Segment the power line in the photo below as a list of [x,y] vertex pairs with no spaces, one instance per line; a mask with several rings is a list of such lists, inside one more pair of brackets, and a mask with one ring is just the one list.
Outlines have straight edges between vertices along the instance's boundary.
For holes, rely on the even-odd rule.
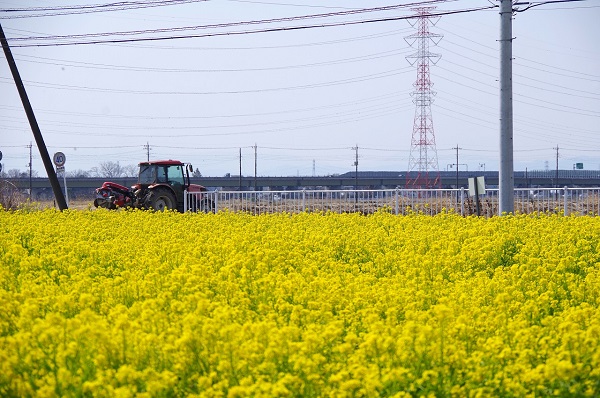
[[[551,105],[557,106],[558,108],[549,107],[541,105],[530,103],[520,100],[515,99],[515,102],[522,102],[531,105],[545,108],[559,111],[563,112],[567,112],[574,113],[586,116],[595,117],[600,117],[600,112],[571,106],[565,105],[543,100],[539,98],[535,98],[527,95],[520,94],[514,97],[521,97]],[[577,110],[579,112],[573,112]]]
[[[215,91],[167,91],[145,90],[134,90],[110,88],[94,87],[56,84],[37,81],[25,81],[28,85],[38,87],[68,90],[116,93],[144,95],[204,95],[227,94],[241,94],[265,92],[270,92],[319,88],[366,81],[394,76],[408,72],[411,68],[405,67],[406,68],[395,69],[387,71],[345,79],[333,81],[312,84],[293,86],[245,90]],[[8,82],[11,79],[5,78],[0,78],[0,81]]]
[[248,50],[252,51],[257,50],[271,49],[292,48],[310,47],[336,44],[368,40],[397,35],[408,29],[396,29],[385,32],[341,39],[305,43],[274,45],[257,45],[240,47],[238,46],[217,47],[195,46],[183,46],[179,45],[175,46],[160,46],[154,43],[151,46],[139,43],[127,44],[128,43],[117,44],[114,46],[129,48],[140,48],[144,49],[149,48],[153,50],[171,50],[184,51],[191,50],[214,51]]
[[522,9],[516,8],[513,9],[514,12],[523,12],[533,8],[550,4],[567,3],[569,3],[587,1],[588,0],[551,0],[547,1],[543,1],[534,3],[530,1],[528,6]]
[[[367,61],[400,55],[408,49],[395,49],[381,52],[343,59],[314,63],[256,68],[230,69],[193,69],[171,68],[162,68],[118,65],[114,64],[104,64],[74,61],[64,60],[59,59],[25,55],[20,57],[16,57],[19,61],[49,65],[65,66],[72,67],[109,70],[116,71],[150,72],[167,73],[197,73],[238,72],[268,71],[294,69],[325,66],[342,64],[354,62]],[[37,59],[47,61],[56,61],[54,62],[45,62],[29,60],[27,58]]]
[[[208,0],[151,0],[147,1],[123,1],[114,3],[85,5],[42,7],[10,8],[0,9],[0,13],[14,14],[13,15],[3,16],[0,15],[0,19],[14,19],[38,17],[56,16],[103,12],[120,11],[134,9],[150,8],[208,1]],[[20,13],[30,13],[23,15],[17,15]]]
[[277,5],[289,7],[290,6],[294,7],[311,8],[339,9],[350,9],[352,8],[337,6],[311,5],[307,4],[303,4],[281,3],[261,1],[241,0],[226,0],[231,2],[246,3],[254,4],[269,5]]
[[[398,109],[394,108],[393,110],[385,112],[371,113],[372,114],[331,121],[326,121],[318,123],[307,124],[295,126],[265,129],[246,131],[222,132],[187,134],[178,134],[178,138],[193,137],[204,137],[217,136],[221,137],[228,136],[236,136],[258,134],[262,134],[279,133],[285,131],[293,131],[310,129],[312,128],[351,123],[364,120],[368,120],[398,113]],[[106,136],[144,138],[164,138],[164,135],[150,134],[141,128],[141,134],[108,133],[104,131],[94,134],[87,133],[83,134],[79,132],[75,133],[58,130],[44,129],[48,133],[70,135],[80,135],[89,136],[96,135],[104,137]]]
[[[203,2],[208,0],[150,0],[148,1],[135,1],[111,3],[107,4],[85,5],[66,6],[44,7],[14,8],[0,9],[0,12],[14,13],[23,12],[43,12],[47,11],[52,12],[66,12],[63,14],[53,14],[56,15],[68,15],[68,13],[94,12],[117,11],[134,8],[144,8],[175,5],[197,2]],[[359,9],[342,7],[321,7],[319,8],[343,9],[343,11],[338,11],[330,13],[318,14],[327,16],[336,15],[350,15],[364,12],[368,10],[387,11],[402,8],[408,8],[425,5],[459,1],[457,0],[427,0],[425,1],[417,2],[406,4]],[[51,14],[43,14],[40,16],[47,16]],[[311,7],[305,5],[302,7]]]
[[[376,96],[363,98],[353,101],[348,101],[339,103],[322,105],[318,106],[278,111],[250,113],[236,114],[229,114],[209,116],[200,116],[196,115],[192,116],[187,115],[183,116],[174,115],[170,116],[142,115],[133,115],[113,114],[109,115],[101,114],[75,112],[57,111],[53,111],[41,108],[38,112],[43,113],[75,116],[79,117],[112,118],[139,119],[150,120],[189,120],[206,119],[229,118],[245,117],[266,116],[282,114],[297,113],[356,105],[360,105],[364,103],[373,102],[389,99],[404,94],[404,92],[394,91]],[[0,108],[7,109],[21,110],[21,107],[4,106],[0,106]]]
[[[220,125],[211,124],[211,125],[166,126],[158,125],[138,125],[128,126],[100,124],[65,122],[59,122],[45,121],[46,125],[64,126],[80,128],[82,127],[91,128],[97,128],[109,130],[125,130],[136,129],[148,131],[153,130],[191,130],[214,129],[249,127],[282,124],[341,118],[350,115],[356,115],[357,110],[352,109],[342,112],[329,113],[320,115],[313,115],[300,118],[257,122]],[[379,104],[375,104],[368,107],[361,108],[360,113],[364,115],[370,113],[380,113],[383,111],[400,109],[397,103],[391,103],[383,107]],[[14,118],[12,119],[20,120],[20,118]]]
[[[303,15],[299,16],[283,17],[259,20],[243,21],[190,26],[142,30],[111,32],[93,33],[70,35],[59,35],[17,38],[12,40],[33,40],[66,39],[77,39],[94,37],[121,36],[175,32],[194,30],[222,28],[227,28],[240,26],[259,25],[286,22],[292,22],[302,20],[328,18],[338,16],[342,16],[357,15],[367,13],[387,11],[416,6],[418,2],[406,5],[397,5],[339,11],[327,13]],[[443,3],[451,0],[430,0],[422,3]]]
[[[185,149],[215,151],[225,150],[254,149],[255,145],[211,147],[199,146],[193,147],[187,146],[159,145],[152,144],[151,147],[158,149]],[[260,149],[270,150],[303,151],[340,151],[355,150],[355,146],[325,147],[296,147],[292,146],[286,147],[260,146]],[[145,152],[146,148],[146,144],[141,145],[122,145],[100,146],[76,146],[77,149],[112,149],[135,148],[142,148]],[[405,153],[410,151],[408,149],[383,147],[361,147],[359,148],[364,151],[389,152],[398,152]],[[473,152],[497,153],[498,149],[485,149],[464,147],[460,147],[459,151]],[[548,147],[538,147],[540,148],[522,149],[515,149],[515,152],[534,152],[556,150],[556,147],[552,148]],[[561,150],[584,151],[594,152],[599,150],[589,148],[585,149],[565,148],[560,147]],[[455,153],[456,147],[450,148],[441,148],[437,151],[444,152],[451,152]],[[24,145],[2,146],[13,148],[29,148],[29,144],[22,144]],[[48,146],[51,148],[63,148],[66,146]],[[126,152],[130,154],[135,152]]]
[[[560,76],[583,80],[590,81],[600,82],[600,76],[592,74],[585,73],[563,68],[557,67],[536,61],[531,60],[521,57],[518,59],[525,61],[550,68],[551,70],[542,69],[518,63],[516,65],[527,68],[548,73]],[[555,71],[557,70],[564,71],[584,76],[586,77],[575,76],[564,74]]]
[[[277,27],[251,30],[218,32],[197,34],[188,34],[158,37],[146,37],[111,39],[100,39],[84,41],[74,41],[66,42],[17,44],[21,41],[58,40],[79,39],[120,35],[129,35],[149,34],[193,30],[209,29],[240,26],[293,21],[312,18],[322,18],[326,14],[315,15],[283,18],[268,20],[238,22],[188,27],[120,32],[109,32],[92,34],[54,36],[26,37],[10,39],[12,47],[40,47],[57,46],[124,43],[168,40],[225,36],[229,36],[262,33],[303,30],[317,28],[337,27],[353,25],[414,19],[415,15],[405,16],[337,22],[319,24]],[[473,12],[491,9],[497,7],[496,5],[482,7],[439,12],[431,15],[432,17]],[[377,9],[363,9],[356,12],[372,12]],[[454,0],[437,0],[430,3],[449,1]],[[406,7],[410,5],[388,6],[389,7]],[[335,16],[334,12],[327,16]]]

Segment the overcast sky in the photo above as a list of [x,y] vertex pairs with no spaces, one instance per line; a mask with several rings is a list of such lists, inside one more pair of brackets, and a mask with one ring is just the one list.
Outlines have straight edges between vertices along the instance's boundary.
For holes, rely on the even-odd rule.
[[[412,4],[418,1],[247,0],[161,1],[175,5],[97,12],[99,8],[81,9],[82,0],[0,0],[0,19],[50,153],[65,152],[67,171],[91,169],[108,160],[126,165],[146,160],[148,143],[151,159],[176,159],[191,163],[208,177],[239,173],[239,152],[241,147],[243,175],[253,175],[255,145],[258,175],[326,175],[352,171],[357,146],[360,170],[407,170],[415,110],[411,95],[418,71],[405,58],[416,51],[404,38],[417,32],[408,20],[396,19],[416,14],[408,7],[338,15],[343,11]],[[555,169],[557,145],[560,169],[572,169],[574,163],[583,162],[586,169],[600,168],[600,0],[537,6],[516,14],[513,21],[514,123],[515,170]],[[440,171],[452,168],[459,146],[459,168],[499,170],[499,14],[497,8],[444,15],[429,29],[444,38],[429,50],[442,56],[430,70],[436,93],[432,111]],[[4,55],[0,61],[0,148],[3,168],[27,170],[30,141],[34,144],[33,167],[42,177],[46,174]],[[439,1],[435,12],[457,11],[491,6],[495,1],[481,0]],[[152,39],[176,36],[198,36],[180,39],[106,43],[126,39]],[[43,6],[54,10],[5,11]],[[158,3],[154,0],[124,2],[129,4]],[[101,36],[74,36],[93,33],[109,33]],[[316,18],[296,18],[319,14],[330,14]],[[143,31],[132,36],[115,33]],[[93,41],[102,43],[65,45]],[[300,29],[286,28],[333,25]],[[109,4],[99,0],[87,4]]]

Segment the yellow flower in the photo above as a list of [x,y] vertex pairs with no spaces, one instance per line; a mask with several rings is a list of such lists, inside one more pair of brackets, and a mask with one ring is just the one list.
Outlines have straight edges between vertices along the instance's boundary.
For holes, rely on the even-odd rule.
[[597,396],[600,373],[600,223],[597,218],[548,215],[490,218],[462,218],[456,214],[395,216],[385,212],[372,215],[315,213],[259,215],[227,213],[211,214],[154,213],[139,211],[0,212],[0,395],[19,396],[80,395],[138,397],[167,396],[215,397],[240,396],[270,397],[538,396]]

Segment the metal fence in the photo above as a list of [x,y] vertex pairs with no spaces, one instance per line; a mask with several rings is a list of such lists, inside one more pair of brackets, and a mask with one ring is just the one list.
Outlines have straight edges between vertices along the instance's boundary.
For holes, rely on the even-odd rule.
[[[432,215],[444,212],[452,212],[465,216],[477,214],[488,217],[499,215],[499,189],[487,189],[485,194],[479,196],[479,204],[469,194],[468,189],[430,189],[418,190],[404,189],[382,190],[309,190],[287,191],[212,191],[200,193],[185,192],[184,211],[199,211],[216,212],[220,211],[245,212],[257,215],[278,212],[296,213],[303,212],[329,212],[342,213],[357,212],[367,215],[382,210],[398,215],[413,213]],[[515,213],[527,214],[544,213],[587,215],[600,215],[600,188],[566,188],[515,189]]]

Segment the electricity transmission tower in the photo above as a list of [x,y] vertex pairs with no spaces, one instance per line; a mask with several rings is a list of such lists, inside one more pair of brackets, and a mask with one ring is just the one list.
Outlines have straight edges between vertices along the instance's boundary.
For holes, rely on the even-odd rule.
[[437,22],[431,19],[440,17],[431,17],[431,11],[436,7],[421,7],[412,9],[417,13],[416,21],[413,25],[418,32],[404,38],[410,46],[417,46],[417,51],[406,57],[409,63],[417,66],[417,78],[414,84],[415,89],[411,94],[416,107],[412,135],[406,184],[407,188],[440,188],[441,184],[431,109],[431,104],[435,93],[432,89],[433,84],[430,78],[430,63],[435,64],[442,55],[430,53],[429,48],[430,44],[437,45],[444,35],[431,33],[429,27]]

